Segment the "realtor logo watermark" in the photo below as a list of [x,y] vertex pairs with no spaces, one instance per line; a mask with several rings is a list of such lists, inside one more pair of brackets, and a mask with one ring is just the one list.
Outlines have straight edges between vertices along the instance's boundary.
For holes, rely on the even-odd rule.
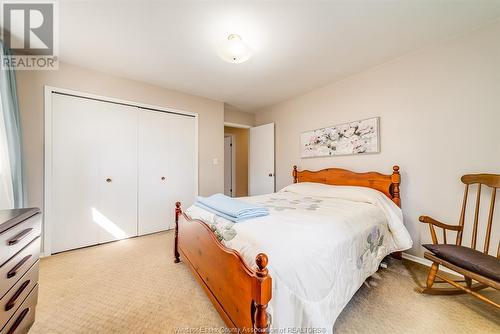
[[58,22],[57,1],[33,1],[29,2],[19,1],[5,1],[1,2],[2,14],[2,34],[4,43],[11,51],[11,55],[7,56],[2,55],[1,64],[2,69],[6,68],[20,70],[58,70]]

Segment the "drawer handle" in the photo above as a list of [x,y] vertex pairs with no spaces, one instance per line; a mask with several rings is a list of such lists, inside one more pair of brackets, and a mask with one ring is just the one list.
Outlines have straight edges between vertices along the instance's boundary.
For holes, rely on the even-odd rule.
[[13,277],[17,274],[19,270],[32,256],[31,254],[26,256],[20,261],[7,273],[7,278],[9,279]]
[[30,311],[30,308],[26,308],[21,312],[15,321],[6,334],[13,334],[22,322],[26,316]]
[[14,307],[17,301],[17,300],[29,284],[30,282],[30,280],[28,280],[24,282],[11,298],[5,306],[5,311],[8,311]]
[[27,228],[16,235],[11,239],[7,242],[9,246],[15,245],[16,244],[30,233],[33,229],[34,228]]

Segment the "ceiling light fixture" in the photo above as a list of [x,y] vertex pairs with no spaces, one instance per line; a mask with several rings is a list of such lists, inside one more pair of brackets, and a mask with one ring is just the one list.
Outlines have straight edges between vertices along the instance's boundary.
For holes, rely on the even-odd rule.
[[252,51],[248,45],[242,41],[241,37],[237,34],[230,34],[225,42],[221,46],[219,50],[219,56],[225,61],[231,63],[242,63],[248,60],[252,55]]

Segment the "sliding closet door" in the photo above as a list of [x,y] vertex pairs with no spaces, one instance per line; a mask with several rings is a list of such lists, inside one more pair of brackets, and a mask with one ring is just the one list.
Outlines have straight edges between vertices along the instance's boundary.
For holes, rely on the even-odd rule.
[[124,238],[137,235],[137,108],[65,95],[52,94],[52,172],[51,193],[51,252],[57,252]]
[[139,151],[139,183],[138,234],[141,235],[161,231],[169,228],[167,220],[167,216],[174,209],[167,204],[169,196],[169,189],[170,179],[168,176],[168,161],[170,158],[168,148],[170,124],[170,120],[167,114],[159,112],[144,110],[139,113],[138,139]]
[[52,127],[50,184],[45,185],[50,189],[47,211],[50,211],[51,251],[57,252],[165,230],[174,227],[174,207],[176,201],[181,201],[185,209],[194,202],[197,190],[196,157],[196,122],[194,117],[144,109],[126,105],[52,93]]
[[100,227],[99,243],[126,238],[137,235],[137,134],[138,108],[116,104],[102,102],[99,116],[100,138],[100,173],[98,178],[100,199],[99,204],[94,213],[94,220]]
[[[197,193],[197,180],[198,182],[196,163],[196,131],[195,118],[181,115],[171,114],[171,128],[169,132],[170,139],[169,144],[169,150],[171,157],[169,160],[169,168],[170,186],[172,190],[169,194],[170,206],[174,206],[176,201],[180,201],[184,210],[193,204],[196,199]],[[168,218],[168,223],[172,229],[174,226],[174,212],[170,211]]]
[[50,185],[52,194],[51,199],[51,243],[52,253],[99,243],[100,227],[94,222],[93,209],[99,207],[99,186],[96,181],[100,176],[99,143],[99,128],[100,102],[61,95],[52,94],[52,181]]
[[195,131],[195,118],[157,111],[142,110],[139,114],[139,128],[138,132],[139,154],[139,191],[138,226],[140,235],[156,232],[172,228],[174,224],[174,206],[176,201],[181,201],[184,208],[192,204],[195,198],[197,178],[195,174],[195,142],[196,138]]

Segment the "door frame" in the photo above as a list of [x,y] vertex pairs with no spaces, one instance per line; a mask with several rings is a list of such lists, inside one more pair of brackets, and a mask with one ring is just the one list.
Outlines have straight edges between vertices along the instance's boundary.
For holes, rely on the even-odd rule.
[[158,106],[127,100],[67,89],[46,85],[44,87],[44,130],[43,153],[44,164],[43,167],[43,199],[42,222],[42,249],[41,256],[49,256],[52,254],[51,249],[51,241],[52,229],[51,223],[52,205],[52,191],[51,187],[52,183],[52,93],[57,93],[82,98],[97,100],[104,102],[120,104],[162,112],[170,113],[194,117],[195,123],[195,173],[194,178],[195,190],[195,195],[199,194],[198,173],[199,168],[198,153],[198,147],[199,143],[198,138],[199,134],[198,125],[199,117],[198,113],[191,112],[175,108]]
[[231,138],[231,168],[231,189],[232,189],[231,193],[231,197],[236,197],[236,184],[235,179],[236,181],[236,147],[235,143],[236,141],[236,137],[234,134],[224,133],[224,138],[229,137]]
[[253,126],[248,125],[244,124],[228,122],[224,122],[224,126],[227,127],[238,128],[245,129],[249,129],[253,127]]

